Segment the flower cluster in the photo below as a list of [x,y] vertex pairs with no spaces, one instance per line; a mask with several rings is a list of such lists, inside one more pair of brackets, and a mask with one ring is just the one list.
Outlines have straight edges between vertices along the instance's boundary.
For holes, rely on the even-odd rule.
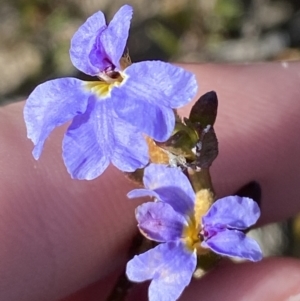
[[[189,180],[181,170],[192,169],[194,173],[205,172],[207,177],[209,168],[218,153],[218,143],[213,127],[217,112],[217,97],[215,92],[206,93],[193,107],[190,116],[182,121],[175,117],[174,110],[186,104],[195,96],[197,89],[195,76],[181,68],[159,61],[147,61],[136,63],[131,63],[126,47],[132,13],[132,7],[123,5],[107,26],[103,12],[96,12],[82,25],[74,35],[71,42],[70,57],[73,64],[77,69],[98,80],[84,81],[72,77],[51,80],[38,86],[28,97],[24,110],[24,116],[28,136],[34,143],[33,157],[39,159],[45,142],[53,129],[70,121],[70,124],[63,138],[63,159],[67,169],[73,178],[91,180],[102,174],[107,167],[111,163],[122,171],[133,172],[145,166],[143,180],[144,188],[134,190],[128,193],[129,198],[151,196],[155,201],[142,204],[135,210],[140,232],[147,238],[159,243],[155,248],[135,257],[128,262],[126,272],[129,279],[135,282],[150,280],[149,301],[175,301],[189,283],[197,265],[197,256],[213,252],[222,256],[236,257],[253,261],[261,260],[262,253],[256,241],[246,236],[245,230],[254,224],[260,216],[260,208],[251,198],[235,196],[226,197],[215,201],[211,189],[199,189],[195,192]],[[179,156],[174,160],[182,169],[159,164],[151,164],[151,147],[159,149],[158,155]],[[197,184],[203,184],[200,177]],[[151,145],[147,137],[151,137]]]
[[194,75],[178,67],[159,61],[146,61],[132,64],[125,51],[132,14],[132,8],[125,4],[115,15],[111,22],[107,26],[103,13],[99,11],[90,17],[78,30],[74,35],[71,42],[70,57],[74,66],[81,71],[91,76],[97,76],[99,80],[86,82],[73,78],[64,78],[51,80],[40,85],[31,93],[27,100],[24,111],[24,117],[27,128],[27,134],[34,144],[33,156],[38,159],[41,154],[45,140],[54,128],[72,120],[71,124],[68,128],[63,139],[63,159],[68,171],[74,179],[93,179],[101,175],[110,162],[122,171],[131,172],[146,165],[149,160],[148,147],[143,135],[146,135],[157,141],[166,141],[174,130],[175,120],[173,109],[185,105],[193,98],[197,90],[197,83]]
[[154,197],[156,201],[142,204],[136,209],[136,216],[141,233],[149,239],[162,243],[155,248],[133,258],[127,265],[127,275],[130,280],[137,282],[152,280],[149,289],[149,301],[158,301],[176,300],[185,288],[189,284],[197,262],[197,253],[202,254],[210,250],[218,254],[233,257],[237,257],[254,261],[262,260],[262,253],[256,241],[246,236],[243,231],[255,223],[260,215],[260,210],[256,202],[249,198],[234,196],[225,197],[216,201],[210,206],[212,200],[211,193],[205,189],[196,195],[187,177],[179,169],[167,167],[163,165],[152,164],[145,169],[144,180],[145,189],[138,189],[131,191],[127,196],[131,198],[135,197],[148,196]]

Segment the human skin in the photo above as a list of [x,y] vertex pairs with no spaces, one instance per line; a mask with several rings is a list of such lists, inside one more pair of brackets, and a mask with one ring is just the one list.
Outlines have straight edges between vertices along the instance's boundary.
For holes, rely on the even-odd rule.
[[[31,155],[33,145],[26,137],[26,131],[22,115],[24,103],[17,103],[0,108],[0,253],[0,300],[11,301],[103,301],[109,292],[118,274],[126,264],[126,254],[131,241],[137,230],[134,209],[143,200],[130,200],[126,198],[127,192],[136,187],[112,166],[100,177],[92,181],[72,180],[64,167],[61,155],[61,143],[65,127],[56,129],[47,141],[40,161],[35,161]],[[181,65],[186,69],[195,73],[200,87],[196,98],[208,91],[216,90],[219,100],[218,116],[215,128],[218,137],[220,153],[211,170],[214,186],[219,197],[231,194],[240,187],[252,180],[258,181],[262,188],[262,214],[259,224],[279,221],[294,215],[300,210],[300,186],[297,181],[300,170],[300,144],[299,140],[300,118],[300,63],[278,63],[247,65]],[[300,263],[297,259],[272,258],[256,263],[231,264],[226,261],[202,279],[193,282],[186,290],[180,300],[222,301],[231,300],[297,300],[300,296]],[[146,285],[137,285],[128,300],[146,300],[147,289]],[[188,115],[191,105],[179,110],[180,115]]]

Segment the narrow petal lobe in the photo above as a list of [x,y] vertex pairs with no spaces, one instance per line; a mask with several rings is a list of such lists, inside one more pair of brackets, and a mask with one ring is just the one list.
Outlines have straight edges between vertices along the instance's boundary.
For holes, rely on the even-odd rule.
[[105,50],[105,52],[114,66],[120,71],[120,59],[124,52],[128,37],[130,25],[131,20],[133,11],[132,7],[128,5],[125,5],[120,8],[111,21],[108,26],[106,30],[101,34],[100,39],[102,45]]
[[131,191],[127,194],[128,199],[129,198],[136,198],[150,196],[148,197],[153,197],[159,200],[161,200],[160,199],[157,193],[154,191],[147,189],[135,189]]
[[70,53],[70,57],[73,64],[77,69],[89,75],[93,76],[98,74],[102,66],[95,66],[90,60],[90,54],[95,47],[96,39],[106,27],[106,23],[104,15],[100,10],[94,14],[86,20],[84,24],[80,26],[76,33],[74,35],[71,41]]

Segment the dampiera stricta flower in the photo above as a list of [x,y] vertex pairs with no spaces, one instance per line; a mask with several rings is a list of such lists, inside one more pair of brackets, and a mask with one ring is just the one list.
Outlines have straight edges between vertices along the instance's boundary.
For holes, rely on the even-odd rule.
[[255,223],[260,215],[259,207],[252,199],[235,196],[226,197],[218,200],[207,210],[205,203],[201,203],[212,197],[207,189],[195,194],[188,179],[179,169],[171,168],[161,165],[152,164],[145,169],[144,180],[145,189],[137,189],[132,191],[127,195],[131,198],[145,196],[155,197],[156,202],[144,203],[136,209],[136,216],[141,233],[148,238],[162,244],[140,255],[136,256],[128,262],[126,272],[129,279],[136,282],[151,280],[149,291],[149,301],[169,301],[176,300],[190,281],[196,267],[197,253],[202,254],[210,250],[222,255],[247,259],[255,262],[262,258],[262,253],[256,241],[246,236],[242,231]]
[[125,4],[115,15],[107,26],[103,13],[99,11],[90,17],[78,30],[74,35],[71,42],[70,55],[73,65],[86,74],[98,77],[99,80],[87,82],[72,78],[64,78],[52,80],[39,85],[28,98],[25,106],[24,113],[28,136],[34,143],[33,155],[37,160],[40,156],[45,141],[54,128],[72,120],[71,124],[67,130],[63,139],[63,157],[65,165],[73,178],[84,179],[93,179],[100,175],[106,168],[110,162],[121,170],[131,172],[146,165],[149,159],[148,148],[143,135],[145,134],[157,141],[164,141],[170,136],[175,124],[173,109],[182,106],[191,100],[196,93],[197,87],[194,75],[170,64],[158,61],[147,61],[131,64],[128,55],[124,54],[132,15],[132,8]]

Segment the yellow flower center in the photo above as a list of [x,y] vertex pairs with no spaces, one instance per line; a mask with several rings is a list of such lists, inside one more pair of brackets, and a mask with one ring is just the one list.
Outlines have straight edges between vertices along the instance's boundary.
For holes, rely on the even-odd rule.
[[202,229],[201,220],[203,215],[207,212],[211,205],[213,201],[213,196],[212,192],[208,189],[202,189],[196,193],[194,212],[189,216],[189,220],[188,225],[184,228],[183,233],[183,238],[187,247],[190,251],[194,251],[196,249],[199,255],[207,252],[207,250],[201,247],[201,240],[200,233]]
[[101,98],[105,98],[110,96],[110,92],[111,92],[113,88],[118,87],[124,83],[127,77],[122,71],[132,64],[128,53],[125,53],[120,60],[121,71],[119,72],[112,70],[108,70],[100,73],[98,76],[100,80],[98,81],[85,82],[85,87]]
[[197,249],[200,244],[201,243],[199,234],[200,230],[200,225],[196,223],[194,219],[193,219],[189,221],[188,225],[184,228],[183,233],[185,244],[190,251],[194,251],[194,249]]
[[96,94],[101,98],[105,98],[109,96],[111,91],[114,87],[119,87],[122,83],[124,79],[125,78],[120,75],[116,78],[111,78],[109,77],[105,78],[105,80],[96,81],[86,82],[85,83],[86,88]]

